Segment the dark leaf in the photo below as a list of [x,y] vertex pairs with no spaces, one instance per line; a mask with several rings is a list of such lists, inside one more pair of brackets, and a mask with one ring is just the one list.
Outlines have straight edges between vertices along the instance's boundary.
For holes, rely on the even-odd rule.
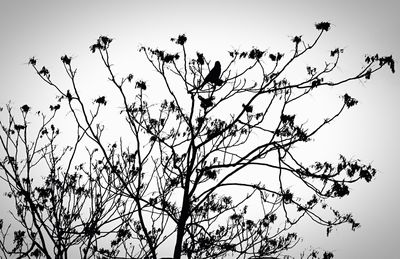
[[277,61],[281,60],[283,58],[284,54],[278,52],[277,55]]
[[213,100],[216,98],[213,96],[206,98],[203,97],[199,95],[198,98],[199,98],[201,102],[200,106],[204,109],[206,109],[213,106]]
[[211,179],[215,180],[217,176],[217,174],[216,170],[205,169],[207,170],[203,170],[205,171],[203,172],[206,177]]
[[281,120],[283,124],[287,124],[293,126],[294,124],[294,120],[296,115],[288,115],[282,114],[281,116]]
[[41,70],[40,69],[39,74],[43,75],[44,76],[48,76],[49,75],[49,71],[44,65]]
[[52,111],[56,111],[60,109],[60,104],[55,105],[53,106],[54,105],[50,105],[50,110]]
[[72,96],[69,90],[67,90],[67,92],[66,96],[69,102],[71,102],[72,98]]
[[127,77],[127,79],[130,83],[132,81],[133,77],[132,73],[131,75],[130,73]]
[[205,59],[203,54],[198,52],[196,52],[197,58],[197,60],[196,60],[200,65],[204,65]]
[[24,104],[21,108],[22,112],[27,113],[30,109],[30,107],[29,106],[25,104],[25,106]]
[[300,43],[301,41],[301,37],[303,36],[295,36],[292,40],[296,45]]
[[99,97],[94,101],[99,104],[106,105],[107,101],[106,102],[105,96],[100,96],[102,97]]
[[247,52],[241,52],[239,58],[246,58],[248,54]]
[[249,52],[248,57],[248,58],[252,59],[256,59],[258,60],[264,55],[265,51],[262,51],[256,48],[254,48]]
[[70,65],[71,61],[71,57],[69,57],[66,55],[65,55],[61,57],[61,60],[64,64],[69,65]]
[[328,31],[330,29],[330,25],[332,25],[328,22],[322,22],[315,24],[316,29],[319,30],[324,31]]
[[349,108],[357,104],[358,102],[357,100],[351,97],[347,94],[347,93],[343,96],[345,105]]
[[171,42],[172,41],[179,45],[184,45],[186,43],[187,39],[188,38],[184,35],[186,34],[181,34],[183,35],[179,35],[177,39],[173,38],[171,38]]
[[332,186],[331,190],[333,195],[333,197],[343,197],[349,194],[350,193],[349,190],[348,186],[343,183],[335,182]]
[[282,196],[283,202],[287,204],[292,202],[293,196],[293,195],[289,190],[285,190],[287,191],[283,193]]
[[15,130],[18,131],[25,129],[25,126],[23,125],[15,124],[14,127]]
[[324,252],[323,257],[323,259],[332,259],[334,256],[332,252]]
[[43,254],[37,247],[35,250],[30,253],[30,255],[34,257],[39,258],[43,256]]
[[368,170],[364,169],[363,168],[360,172],[360,178],[362,178],[366,180],[366,182],[370,182],[372,180],[373,174],[371,174]]
[[253,106],[252,105],[248,105],[242,104],[242,106],[245,111],[245,112],[250,113],[253,111]]
[[135,87],[141,89],[141,90],[145,90],[147,89],[146,82],[141,80],[139,81],[137,81]]
[[96,44],[91,45],[89,48],[92,53],[96,53],[94,52],[101,47],[100,44],[96,43]]
[[38,60],[34,57],[32,57],[31,59],[30,57],[28,64],[34,66],[36,65],[37,61]]
[[371,77],[372,71],[370,68],[365,74],[365,78],[368,79],[372,78]]
[[106,36],[100,36],[98,42],[100,45],[104,50],[109,47],[109,45],[112,41],[112,39]]

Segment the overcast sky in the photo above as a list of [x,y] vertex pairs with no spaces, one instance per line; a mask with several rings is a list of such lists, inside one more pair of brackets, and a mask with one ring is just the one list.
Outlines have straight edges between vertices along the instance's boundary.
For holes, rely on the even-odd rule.
[[[154,72],[137,50],[141,44],[167,49],[176,47],[169,42],[170,38],[185,32],[189,39],[188,44],[192,51],[199,50],[212,59],[219,59],[234,47],[245,50],[254,45],[267,50],[286,52],[290,50],[290,38],[299,34],[310,41],[316,34],[314,23],[322,21],[332,22],[332,29],[321,42],[318,53],[328,55],[330,50],[336,47],[345,48],[344,62],[338,68],[345,75],[363,66],[364,55],[379,53],[386,55],[392,54],[395,60],[399,61],[400,20],[399,16],[400,4],[397,0],[385,1],[278,1],[219,1],[127,1],[10,1],[0,0],[0,106],[4,106],[10,99],[16,108],[28,102],[32,106],[47,107],[56,93],[41,82],[26,63],[31,56],[37,57],[40,65],[47,65],[55,74],[53,78],[62,77],[60,58],[64,53],[72,56],[82,78],[83,92],[105,91],[106,78],[98,56],[90,53],[89,48],[101,34],[114,38],[113,48],[114,62],[122,75],[133,72],[136,77],[145,79]],[[303,246],[314,246],[335,251],[335,258],[397,258],[400,224],[398,184],[400,180],[398,169],[399,153],[399,74],[391,74],[387,69],[373,76],[369,82],[362,81],[336,89],[332,89],[332,99],[347,91],[361,102],[329,129],[321,131],[318,137],[318,150],[306,149],[310,157],[335,159],[339,153],[362,160],[380,169],[376,178],[371,184],[359,184],[353,187],[352,195],[334,204],[345,211],[351,211],[363,227],[354,233],[347,227],[340,228],[327,239],[324,228],[303,226],[301,235],[305,238]],[[308,62],[321,62],[320,56],[314,56]],[[324,110],[324,104],[318,101],[318,96],[313,96],[315,104],[320,104]]]

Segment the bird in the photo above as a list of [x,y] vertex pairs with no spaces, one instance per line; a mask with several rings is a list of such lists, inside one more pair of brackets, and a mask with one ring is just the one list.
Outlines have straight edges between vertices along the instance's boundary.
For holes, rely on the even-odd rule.
[[214,66],[209,73],[204,79],[203,83],[199,86],[200,89],[204,87],[207,83],[211,83],[216,85],[220,85],[221,84],[221,80],[219,78],[221,74],[221,65],[219,61],[216,61]]

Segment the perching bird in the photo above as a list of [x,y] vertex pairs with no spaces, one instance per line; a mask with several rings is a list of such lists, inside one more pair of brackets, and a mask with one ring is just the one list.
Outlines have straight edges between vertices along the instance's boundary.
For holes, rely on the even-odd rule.
[[208,83],[212,83],[218,85],[222,84],[221,83],[221,80],[219,79],[221,72],[221,65],[219,61],[216,61],[214,66],[209,73],[205,78],[203,82],[200,86],[199,88],[201,89],[202,88]]

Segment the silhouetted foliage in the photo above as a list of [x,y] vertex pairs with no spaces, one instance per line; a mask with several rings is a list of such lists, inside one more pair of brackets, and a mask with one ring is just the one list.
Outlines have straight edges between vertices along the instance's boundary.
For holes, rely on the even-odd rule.
[[[393,57],[366,56],[365,65],[353,76],[335,81],[327,79],[327,75],[336,69],[344,49],[335,49],[330,52],[330,61],[322,68],[306,66],[304,81],[291,82],[282,75],[296,59],[313,49],[323,34],[331,28],[329,22],[315,24],[318,34],[313,42],[305,43],[300,35],[293,37],[294,51],[270,53],[255,48],[240,52],[236,50],[228,52],[228,61],[211,61],[198,51],[189,59],[187,47],[187,38],[184,34],[170,40],[180,47],[174,55],[162,50],[145,47],[139,49],[162,80],[169,96],[159,103],[146,94],[152,89],[152,81],[134,80],[133,73],[118,79],[111,62],[110,54],[112,39],[103,35],[90,47],[90,51],[99,55],[106,68],[107,77],[121,98],[121,117],[130,130],[117,140],[105,139],[103,134],[107,125],[119,125],[116,118],[100,119],[108,100],[108,96],[91,96],[92,102],[86,102],[79,92],[72,58],[64,54],[61,60],[72,87],[58,86],[50,77],[50,71],[33,57],[28,62],[43,81],[57,92],[57,103],[49,106],[49,113],[35,112],[26,104],[20,107],[20,114],[14,112],[9,104],[2,110],[7,118],[1,121],[1,179],[9,186],[5,196],[14,201],[15,207],[12,215],[18,227],[12,227],[0,219],[0,249],[5,257],[32,258],[59,258],[76,257],[78,253],[81,258],[158,258],[167,253],[174,258],[220,258],[233,255],[237,258],[286,258],[285,253],[300,241],[298,234],[290,230],[305,217],[326,228],[327,236],[336,226],[346,223],[354,230],[360,226],[350,213],[341,213],[328,205],[329,200],[350,195],[350,185],[363,179],[369,183],[377,172],[372,166],[340,155],[338,163],[318,161],[307,167],[292,150],[297,144],[309,142],[321,128],[334,121],[344,110],[357,104],[357,100],[345,93],[336,113],[329,116],[312,129],[288,111],[287,107],[320,87],[340,85],[350,81],[368,79],[386,65],[395,72]],[[312,250],[307,256],[304,252],[300,258],[333,258],[332,252]],[[70,114],[68,129],[59,129],[57,119],[62,110]],[[67,145],[61,140],[68,134],[73,134],[74,142]],[[250,70],[261,74],[258,78],[247,79]],[[291,176],[290,184],[285,181]]]

